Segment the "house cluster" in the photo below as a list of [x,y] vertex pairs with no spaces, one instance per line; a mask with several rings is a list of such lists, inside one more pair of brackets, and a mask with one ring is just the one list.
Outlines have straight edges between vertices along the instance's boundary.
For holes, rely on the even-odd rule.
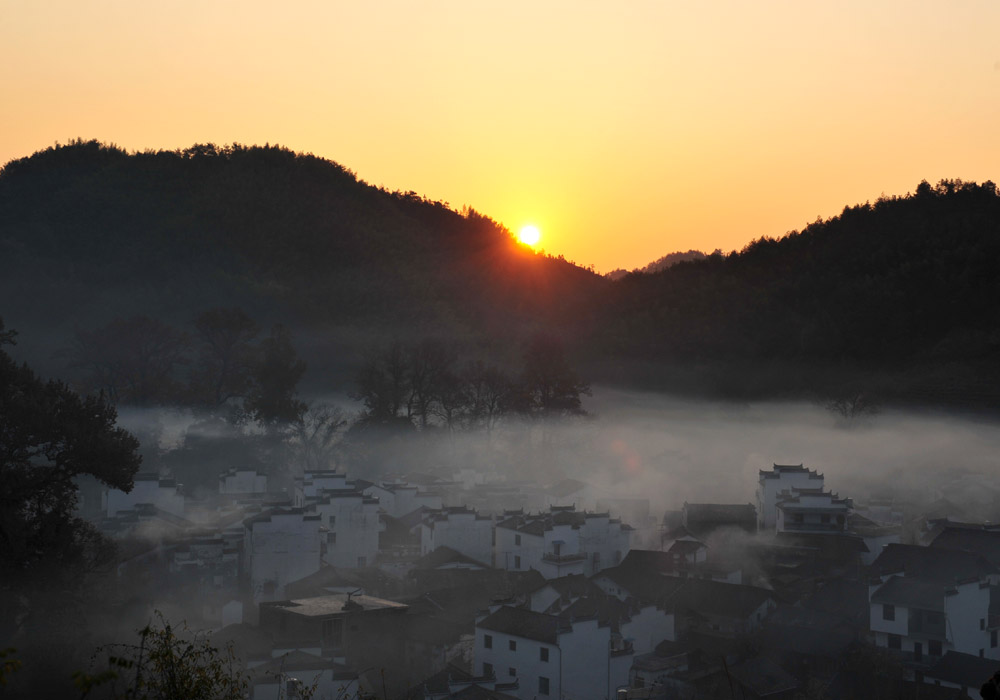
[[[254,697],[294,696],[297,684],[316,685],[318,697],[535,699],[768,697],[789,698],[821,688],[826,697],[854,697],[873,668],[897,668],[899,682],[923,697],[975,697],[980,683],[1000,665],[1000,528],[977,523],[944,499],[917,504],[884,494],[859,505],[825,488],[824,475],[800,465],[775,465],[759,472],[754,504],[689,503],[665,514],[658,528],[647,523],[649,504],[638,499],[603,501],[582,482],[567,480],[547,488],[479,479],[467,470],[449,480],[420,473],[372,482],[334,471],[306,471],[284,489],[274,490],[266,474],[237,468],[220,475],[218,494],[195,501],[169,478],[142,475],[131,493],[107,492],[101,500],[100,527],[119,540],[118,578],[166,612],[181,611],[192,625],[212,630],[213,644],[231,644],[251,675]],[[620,514],[635,513],[642,527],[635,530]]]

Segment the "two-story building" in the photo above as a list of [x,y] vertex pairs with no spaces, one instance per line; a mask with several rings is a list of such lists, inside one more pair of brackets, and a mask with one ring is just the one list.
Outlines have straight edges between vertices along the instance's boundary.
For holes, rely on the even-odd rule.
[[794,488],[815,489],[822,489],[824,485],[824,478],[822,474],[806,468],[801,464],[797,465],[783,465],[773,464],[772,469],[767,471],[759,470],[757,494],[757,507],[758,529],[763,530],[773,530],[776,526],[778,515],[777,509],[778,495],[784,491],[790,491]]
[[459,506],[425,511],[421,525],[421,554],[426,555],[441,547],[448,547],[476,561],[491,565],[493,558],[493,524],[492,519],[464,506]]
[[496,527],[496,548],[495,567],[507,570],[537,570],[548,579],[575,574],[591,575],[621,562],[629,551],[632,528],[605,513],[589,513],[576,511],[573,506],[558,507],[552,506],[547,513],[525,514],[520,511],[507,511]]

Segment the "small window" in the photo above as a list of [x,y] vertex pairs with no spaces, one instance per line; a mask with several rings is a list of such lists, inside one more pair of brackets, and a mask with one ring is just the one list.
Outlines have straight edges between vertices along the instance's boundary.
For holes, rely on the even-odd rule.
[[882,619],[888,621],[895,621],[895,609],[894,605],[888,604],[883,604]]
[[998,634],[997,630],[991,630],[991,639],[990,644],[991,648],[996,648],[998,645]]
[[484,635],[484,639],[483,644],[485,649],[492,649],[493,645],[493,640],[492,635]]
[[337,540],[337,533],[335,532],[331,532],[328,536],[328,543],[331,544],[336,544]]
[[512,651],[516,651],[517,647],[516,641],[514,640],[509,640],[509,650]]
[[942,644],[940,640],[928,640],[928,653],[932,656],[942,656]]
[[516,678],[517,675],[516,668],[512,667],[509,667],[508,672],[509,670],[509,676]]
[[549,679],[541,675],[538,680],[538,693],[541,695],[549,695]]
[[521,557],[519,556],[515,556],[514,559],[514,568],[516,569],[520,569],[521,567]]
[[492,664],[484,661],[483,666],[483,677],[494,677],[494,670]]
[[540,647],[540,661],[545,662],[549,662],[549,649],[545,647]]
[[358,558],[358,567],[361,568],[366,566],[366,557],[362,556],[361,556],[359,557]]
[[336,520],[336,516],[334,515],[329,515],[328,518],[328,522],[331,527],[336,525],[335,524]]
[[889,649],[901,650],[901,642],[902,638],[898,635],[892,634],[888,635],[887,645]]
[[514,537],[514,542],[515,546],[520,546],[521,544],[521,535],[517,534]]
[[592,556],[593,568],[596,570],[600,568],[600,552],[594,552]]
[[984,618],[982,618],[981,617],[979,626],[980,630],[985,630],[985,622],[986,622]]

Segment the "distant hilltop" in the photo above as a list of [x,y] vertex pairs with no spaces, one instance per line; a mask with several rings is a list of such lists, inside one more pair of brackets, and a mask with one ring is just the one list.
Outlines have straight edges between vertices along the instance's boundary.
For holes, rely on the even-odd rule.
[[[708,257],[704,252],[693,249],[685,252],[676,252],[670,253],[649,264],[642,268],[636,268],[630,272],[637,273],[646,274],[658,272],[678,263],[694,260],[700,260]],[[619,268],[605,274],[609,279],[616,280],[621,279],[631,271]],[[721,255],[722,251],[718,248],[713,254]]]
[[94,141],[77,141],[10,162],[0,172],[0,318],[20,333],[17,354],[45,373],[58,375],[66,366],[57,354],[80,332],[91,332],[113,321],[143,315],[180,327],[210,308],[241,308],[263,328],[277,322],[289,328],[311,371],[329,381],[350,376],[369,348],[390,339],[406,342],[429,337],[445,338],[475,355],[516,363],[525,339],[540,331],[560,338],[592,382],[623,383],[659,390],[728,397],[851,398],[992,407],[1000,405],[1000,199],[994,182],[921,182],[912,193],[846,207],[840,215],[777,238],[761,238],[732,253],[673,252],[637,271],[602,276],[560,257],[544,255],[518,244],[508,229],[472,208],[460,212],[411,192],[392,192],[366,184],[339,163],[277,147],[199,145],[176,151],[131,153]]

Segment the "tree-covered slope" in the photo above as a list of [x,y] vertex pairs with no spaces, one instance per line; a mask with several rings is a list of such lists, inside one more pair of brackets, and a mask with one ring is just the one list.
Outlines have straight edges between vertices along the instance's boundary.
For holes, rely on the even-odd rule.
[[365,184],[337,163],[275,147],[197,146],[178,152],[129,153],[95,142],[78,142],[8,163],[0,173],[0,295],[8,322],[24,331],[98,327],[112,318],[141,313],[183,323],[205,308],[239,305],[257,317],[309,328],[336,326],[390,328],[396,335],[447,333],[465,337],[509,334],[512,328],[546,326],[566,329],[586,319],[607,280],[564,261],[538,255],[515,243],[507,229],[473,211],[461,214],[411,193],[391,193]]
[[613,355],[664,362],[730,363],[734,365],[771,365],[849,368],[878,372],[959,370],[971,385],[995,380],[1000,351],[1000,201],[995,185],[944,181],[935,187],[922,182],[914,194],[846,208],[840,216],[815,223],[780,239],[759,239],[738,252],[680,264],[653,275],[633,274],[618,281],[605,311],[604,347]]

